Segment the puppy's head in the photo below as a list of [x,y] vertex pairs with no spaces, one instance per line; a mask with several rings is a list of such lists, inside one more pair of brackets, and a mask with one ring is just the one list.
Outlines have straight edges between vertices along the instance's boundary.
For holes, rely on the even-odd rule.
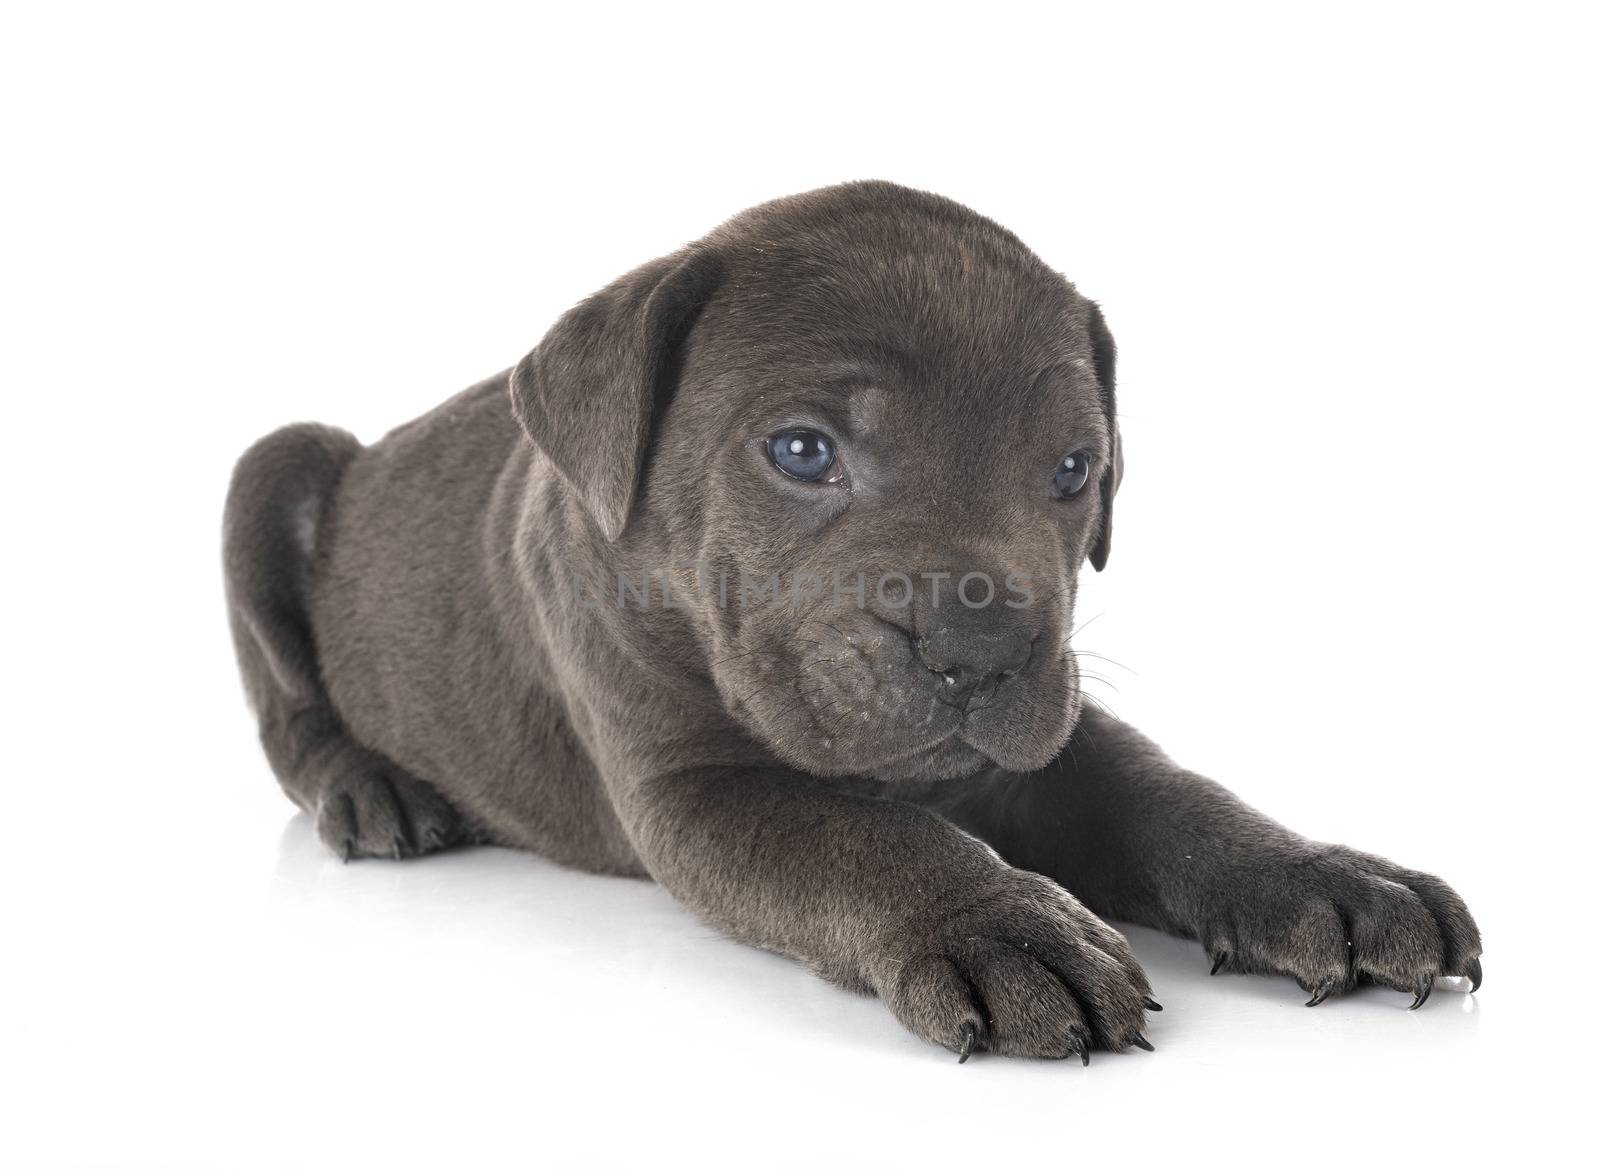
[[637,566],[653,559],[700,632],[701,663],[729,711],[775,754],[813,773],[932,779],[968,773],[991,762],[1016,771],[1043,766],[1061,749],[1078,714],[1078,673],[1069,645],[1077,571],[1085,559],[1104,567],[1120,463],[1114,408],[1114,346],[1097,309],[1004,229],[950,201],[888,184],[860,182],[761,205],[681,252],[641,268],[572,310],[515,370],[511,389],[518,418],[583,503],[598,536]]

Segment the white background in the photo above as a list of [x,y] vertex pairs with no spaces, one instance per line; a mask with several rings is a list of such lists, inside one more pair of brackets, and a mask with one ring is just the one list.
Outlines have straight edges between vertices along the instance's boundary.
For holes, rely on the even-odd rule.
[[[1593,1090],[1594,457],[1597,428],[1594,36],[1580,6],[738,5],[677,4],[557,15],[389,5],[8,6],[0,42],[6,619],[0,1162],[33,1165],[1003,1164],[1182,1159],[1184,1165],[1496,1164],[1554,1149],[1585,1129]],[[1422,1012],[1377,990],[1308,1011],[1288,980],[1209,977],[1197,945],[1130,932],[1166,1008],[1149,1033],[1159,1050],[1068,1065],[954,1058],[903,1033],[883,1008],[703,928],[653,885],[568,873],[529,856],[487,850],[414,862],[337,864],[273,785],[239,691],[221,605],[218,515],[232,459],[277,424],[315,417],[372,438],[522,355],[562,308],[760,199],[858,176],[890,178],[957,197],[1013,228],[1103,305],[1120,344],[1127,465],[1110,571],[1086,584],[1080,646],[1115,658],[1095,693],[1173,752],[1294,827],[1444,874],[1475,908],[1487,946],[1479,996],[1442,987]]]

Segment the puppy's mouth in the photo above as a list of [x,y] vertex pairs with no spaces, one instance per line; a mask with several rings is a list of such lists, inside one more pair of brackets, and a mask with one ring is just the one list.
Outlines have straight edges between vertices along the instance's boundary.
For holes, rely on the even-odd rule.
[[864,773],[883,781],[907,781],[945,779],[969,774],[993,763],[989,756],[952,730],[929,743],[903,753],[865,764],[859,769]]
[[840,630],[830,625],[826,634],[804,640],[789,654],[749,655],[740,673],[753,672],[761,678],[719,680],[730,699],[730,707],[758,738],[786,762],[817,775],[869,776],[886,781],[950,779],[996,765],[1015,772],[1044,766],[1059,751],[1076,719],[1078,696],[1074,665],[1069,654],[1056,663],[1035,654],[1002,685],[968,703],[952,703],[940,676],[917,659],[909,640],[895,626]]

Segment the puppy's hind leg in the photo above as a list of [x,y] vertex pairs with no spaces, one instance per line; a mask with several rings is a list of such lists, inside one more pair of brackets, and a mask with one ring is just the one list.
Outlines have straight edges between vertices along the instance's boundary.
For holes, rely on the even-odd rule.
[[241,458],[234,471],[224,515],[224,566],[230,623],[247,696],[258,718],[261,741],[271,766],[286,794],[315,818],[322,841],[346,859],[359,856],[405,857],[436,850],[468,840],[461,817],[434,788],[352,737],[337,714],[323,684],[310,617],[310,599],[317,541],[343,470],[362,447],[348,432],[314,424],[300,424],[281,429],[256,442]]

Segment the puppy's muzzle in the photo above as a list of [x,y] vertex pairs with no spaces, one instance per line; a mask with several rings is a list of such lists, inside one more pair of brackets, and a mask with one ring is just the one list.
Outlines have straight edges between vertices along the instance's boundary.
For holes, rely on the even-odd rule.
[[1035,635],[1007,616],[986,610],[939,612],[929,630],[910,636],[918,661],[937,677],[936,698],[964,713],[987,706],[1007,680],[1020,672],[1030,660]]

